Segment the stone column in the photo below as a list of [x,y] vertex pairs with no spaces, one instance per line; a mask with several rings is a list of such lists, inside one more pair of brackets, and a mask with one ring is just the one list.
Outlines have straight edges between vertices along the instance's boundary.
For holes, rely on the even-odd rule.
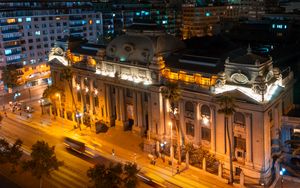
[[196,142],[201,143],[202,136],[201,133],[201,121],[200,123],[201,119],[200,104],[198,103],[196,103],[196,114],[195,129],[195,138]]
[[133,108],[134,122],[134,126],[135,128],[138,124],[138,119],[137,104],[137,93],[135,90],[133,93]]
[[211,150],[212,152],[216,152],[216,107],[213,105],[211,105],[210,108],[210,114],[211,112],[210,120],[211,136]]
[[115,111],[116,115],[116,120],[119,121],[120,121],[121,117],[120,116],[120,98],[119,94],[120,96],[120,91],[121,89],[116,87],[115,90],[115,97],[116,109],[116,113]]
[[246,115],[246,162],[248,163],[252,163],[252,120],[251,122],[252,115],[249,113],[244,114]]
[[202,164],[202,168],[205,172],[206,170],[206,158],[203,158]]
[[142,101],[141,97],[141,93],[139,91],[137,94],[137,115],[138,119],[137,117],[138,121],[137,120],[138,124],[138,127],[141,128],[142,128],[143,118],[142,120],[143,116]]
[[218,171],[218,175],[221,179],[222,178],[223,168],[222,164],[219,162]]
[[180,99],[178,107],[179,109],[178,108],[179,115],[179,119],[177,127],[178,127],[178,131],[179,135],[176,135],[180,137],[180,142],[181,146],[183,144],[182,141],[182,137],[185,136],[185,130],[184,132],[185,128],[184,115],[184,102],[185,101],[181,100]]
[[120,121],[122,125],[123,125],[126,120],[125,117],[126,119],[125,112],[126,114],[125,107],[124,94],[124,90],[125,89],[121,88],[119,90],[119,105]]
[[112,118],[111,111],[111,94],[110,87],[109,85],[105,85],[105,104],[106,116],[106,120],[110,122],[111,125],[111,116]]
[[149,93],[147,93],[148,105],[147,103],[148,107],[148,135],[149,139],[151,138],[150,134],[153,129],[152,126],[152,106],[151,108],[152,103],[151,98]]

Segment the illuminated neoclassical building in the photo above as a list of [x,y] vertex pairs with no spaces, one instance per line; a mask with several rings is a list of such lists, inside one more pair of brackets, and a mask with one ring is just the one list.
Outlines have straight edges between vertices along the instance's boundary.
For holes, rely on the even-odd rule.
[[[237,107],[236,112],[229,120],[230,134],[233,141],[232,146],[234,150],[234,171],[243,170],[244,174],[252,180],[258,183],[268,183],[272,173],[272,154],[278,151],[279,147],[275,144],[279,137],[279,131],[281,127],[281,115],[291,109],[293,102],[292,90],[293,78],[292,72],[281,73],[280,69],[274,67],[270,57],[262,57],[251,52],[251,48],[232,50],[220,50],[223,46],[219,47],[206,45],[205,50],[187,49],[182,42],[165,33],[158,27],[151,24],[146,25],[136,24],[127,29],[127,34],[116,38],[106,47],[78,42],[58,42],[57,47],[49,57],[53,83],[65,90],[61,100],[62,104],[58,110],[60,116],[75,122],[75,110],[71,95],[66,82],[62,77],[62,71],[71,61],[73,93],[77,109],[82,123],[95,125],[99,121],[104,122],[111,127],[122,127],[126,130],[130,129],[138,134],[162,141],[170,139],[170,104],[163,96],[161,90],[163,85],[169,81],[179,82],[181,97],[178,103],[178,120],[180,128],[180,135],[184,142],[191,142],[197,146],[201,145],[216,155],[219,160],[224,164],[225,170],[229,168],[228,161],[228,144],[225,137],[224,115],[217,112],[220,108],[215,99],[224,94],[228,93],[235,98]],[[69,63],[64,56],[68,56]],[[174,137],[179,136],[174,132]]]

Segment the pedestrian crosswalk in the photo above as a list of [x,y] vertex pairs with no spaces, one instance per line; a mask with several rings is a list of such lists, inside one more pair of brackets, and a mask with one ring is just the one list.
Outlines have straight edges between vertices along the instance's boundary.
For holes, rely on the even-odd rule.
[[64,167],[60,167],[58,171],[54,171],[52,172],[50,177],[46,180],[48,184],[53,185],[50,187],[57,188],[87,188],[89,184],[87,176],[75,171],[69,167],[67,166],[62,166]]

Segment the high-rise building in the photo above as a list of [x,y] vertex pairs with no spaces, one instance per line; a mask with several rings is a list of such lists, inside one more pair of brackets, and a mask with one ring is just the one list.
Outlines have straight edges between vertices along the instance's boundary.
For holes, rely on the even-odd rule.
[[194,4],[183,4],[182,9],[182,25],[181,30],[183,39],[187,39],[193,37],[200,37],[208,35],[211,36],[220,33],[221,21],[224,20],[239,20],[239,7],[234,5],[211,6],[205,6]]
[[131,25],[137,20],[150,20],[155,22],[161,25],[165,28],[166,32],[173,35],[180,35],[181,14],[179,9],[175,8],[175,4],[166,4],[163,0],[141,1],[128,0],[126,1],[115,1],[95,2],[94,4],[96,9],[103,13],[103,38],[105,42],[112,40],[114,36],[120,35]]
[[43,62],[47,59],[48,54],[50,50],[54,45],[55,40],[60,39],[68,35],[73,36],[82,37],[90,41],[97,41],[98,37],[102,34],[102,14],[93,10],[92,2],[86,1],[63,1],[59,0],[49,1],[31,1],[27,1],[17,2],[16,1],[8,2],[1,2],[0,5],[0,66],[3,66],[16,63],[25,65]]

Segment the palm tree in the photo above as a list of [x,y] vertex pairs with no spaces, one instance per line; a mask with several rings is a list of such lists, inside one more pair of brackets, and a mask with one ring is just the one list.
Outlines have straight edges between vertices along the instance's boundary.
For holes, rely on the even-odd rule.
[[[168,82],[162,87],[161,92],[162,94],[165,99],[169,100],[170,105],[172,114],[175,116],[176,105],[176,104],[179,100],[181,95],[181,91],[179,87],[178,83],[170,82]],[[176,122],[172,124],[175,125],[177,137],[177,147],[178,159],[179,165],[181,162],[181,151],[180,140],[180,136],[179,131],[180,127],[177,123],[176,117],[173,117],[171,121]],[[173,131],[172,129],[171,131]]]
[[[236,107],[234,98],[228,95],[224,95],[217,99],[217,101],[220,106],[220,108],[217,113],[224,114],[225,118],[225,131],[227,136],[229,147],[229,156],[230,170],[230,174],[229,183],[233,184],[233,163],[232,146],[231,141],[230,134],[232,131],[233,130],[229,130],[228,119],[229,117],[233,115],[236,110],[235,109]],[[226,144],[225,142],[225,146],[226,148]]]
[[137,169],[137,164],[135,163],[126,163],[124,167],[124,172],[125,176],[123,180],[125,185],[125,187],[129,188],[133,188],[137,187],[138,183],[137,175],[139,171],[138,167]]
[[[73,77],[73,73],[70,67],[65,67],[62,71],[62,77],[67,81],[69,89],[71,94],[73,105],[75,109],[75,113],[77,116],[78,111],[75,100],[73,93],[73,80],[72,82]],[[81,130],[81,127],[79,122],[77,118],[76,117],[77,121],[79,130]]]
[[122,164],[118,163],[116,164],[110,163],[108,167],[107,167],[103,164],[97,164],[93,167],[91,168],[87,171],[87,175],[90,179],[90,181],[94,183],[93,187],[98,188],[103,188],[101,187],[110,188],[118,188],[122,182],[122,180],[121,176],[123,172]]
[[43,98],[46,98],[50,100],[51,104],[54,104],[55,106],[56,109],[56,103],[54,103],[56,94],[58,93],[62,94],[64,92],[63,90],[59,88],[54,85],[50,85],[52,86],[48,86],[44,91],[43,94]]

